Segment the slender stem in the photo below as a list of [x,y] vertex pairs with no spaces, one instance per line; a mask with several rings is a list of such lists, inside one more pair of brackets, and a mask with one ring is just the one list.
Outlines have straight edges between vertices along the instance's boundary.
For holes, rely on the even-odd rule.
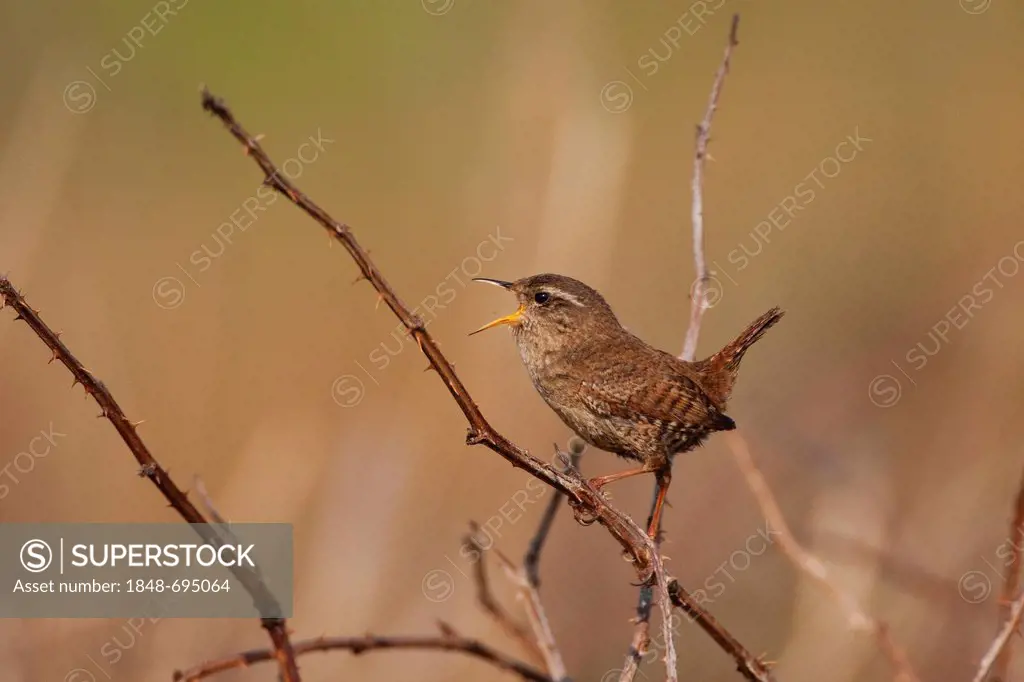
[[[1024,595],[1022,595],[1011,604],[1009,616],[987,652],[982,658],[977,672],[971,682],[985,682],[1000,656],[1007,648],[1014,633],[1018,632],[1024,612]],[[999,676],[998,680],[1002,682],[1007,678]]]
[[476,585],[477,600],[482,610],[490,616],[505,632],[508,636],[522,644],[524,648],[539,660],[543,660],[539,646],[531,637],[529,631],[516,622],[512,615],[505,609],[495,597],[491,588],[486,565],[485,556],[486,550],[477,539],[477,535],[480,529],[478,524],[471,522],[469,534],[463,540],[463,545],[476,552],[478,557],[474,565],[474,581]]
[[[524,680],[536,682],[555,682],[550,677],[537,670],[515,660],[474,639],[458,637],[451,633],[450,627],[443,626],[447,633],[441,636],[403,636],[385,637],[370,635],[359,637],[324,637],[295,643],[294,649],[295,655],[336,650],[347,650],[355,655],[384,650],[433,650],[459,653],[486,661],[503,670],[514,673]],[[175,672],[173,679],[177,682],[194,682],[233,669],[246,668],[254,664],[272,660],[275,652],[265,649],[244,652],[225,658],[206,662],[188,670]]]
[[[558,511],[562,504],[563,494],[556,490],[546,506],[537,530],[530,542],[523,561],[523,568],[530,583],[535,588],[539,588],[540,583],[539,568],[540,556]],[[570,443],[570,452],[564,471],[577,471],[580,459],[585,449],[585,444],[577,439]]]
[[[539,648],[549,674],[560,682],[569,682],[569,677],[561,652],[556,643],[552,629],[540,596],[539,560],[564,496],[555,490],[545,509],[535,534],[528,546],[521,569],[515,570],[506,562],[506,571],[519,586],[526,604],[527,613]],[[556,446],[556,450],[566,461],[563,471],[577,471],[580,459],[585,448],[583,442],[576,439],[570,443],[570,455],[564,455]]]
[[692,362],[695,358],[703,313],[707,310],[706,294],[706,285],[708,278],[704,244],[705,240],[703,201],[704,169],[707,157],[712,123],[730,65],[733,49],[738,45],[737,36],[740,15],[735,14],[732,19],[728,41],[722,61],[716,73],[704,118],[697,128],[696,144],[691,189],[691,215],[695,269],[695,281],[691,293],[690,319],[682,352],[680,358]]

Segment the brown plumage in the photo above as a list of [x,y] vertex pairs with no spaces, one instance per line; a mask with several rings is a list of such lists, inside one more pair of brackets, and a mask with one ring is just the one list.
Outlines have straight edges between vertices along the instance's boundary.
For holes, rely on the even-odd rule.
[[775,307],[753,322],[739,337],[712,356],[692,364],[649,345],[623,328],[600,293],[573,278],[545,273],[512,282],[479,278],[516,294],[519,310],[476,331],[502,324],[510,325],[522,360],[535,387],[545,401],[576,434],[595,447],[644,463],[641,467],[590,480],[597,488],[619,479],[653,471],[659,479],[659,502],[648,532],[656,533],[661,504],[668,484],[672,457],[700,445],[711,432],[735,429],[735,422],[724,413],[744,354],[784,313]]

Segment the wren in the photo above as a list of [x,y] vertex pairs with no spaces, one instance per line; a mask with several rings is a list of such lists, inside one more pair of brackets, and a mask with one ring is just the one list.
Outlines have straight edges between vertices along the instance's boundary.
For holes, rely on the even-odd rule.
[[474,279],[501,287],[517,296],[519,306],[516,312],[488,323],[472,334],[500,325],[509,325],[523,363],[537,391],[564,423],[586,442],[598,448],[641,463],[637,468],[589,479],[597,490],[611,482],[645,473],[655,473],[658,491],[648,530],[652,538],[657,535],[664,498],[671,478],[672,457],[701,445],[712,432],[732,430],[737,425],[725,412],[744,353],[783,316],[783,311],[775,307],[757,319],[733,341],[703,361],[687,362],[649,345],[624,328],[600,293],[578,280],[555,274],[539,274],[511,282],[485,278]]

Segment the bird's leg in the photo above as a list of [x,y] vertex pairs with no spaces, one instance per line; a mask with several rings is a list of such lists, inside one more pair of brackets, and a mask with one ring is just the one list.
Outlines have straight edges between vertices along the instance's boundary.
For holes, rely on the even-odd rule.
[[656,540],[660,529],[660,518],[669,485],[671,481],[671,465],[665,465],[655,471],[658,490],[656,498],[649,521],[648,534],[651,539]]
[[657,469],[645,464],[644,466],[603,476],[595,477],[588,480],[588,483],[598,491],[606,485],[619,480],[634,476],[657,471]]

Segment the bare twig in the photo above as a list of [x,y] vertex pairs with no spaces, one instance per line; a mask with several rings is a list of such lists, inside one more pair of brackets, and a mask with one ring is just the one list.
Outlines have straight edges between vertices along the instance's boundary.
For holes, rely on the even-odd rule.
[[[1024,544],[1024,475],[1023,473],[1014,504],[1014,512],[1009,532],[1011,551],[1011,555],[1002,595],[1002,622],[1011,620],[1015,600],[1019,597],[1019,590],[1021,574],[1021,548]],[[993,669],[993,676],[995,680],[1001,682],[1006,681],[1013,651],[1012,646],[1004,646],[995,662]]]
[[661,553],[656,549],[653,555],[655,578],[657,590],[655,594],[662,617],[663,644],[665,648],[664,661],[666,669],[666,682],[678,682],[678,665],[671,620],[672,606],[668,577],[663,564]]
[[892,666],[895,679],[901,682],[918,682],[918,678],[911,665],[905,652],[892,638],[886,624],[876,620],[863,610],[854,597],[840,587],[831,577],[825,564],[796,541],[765,479],[753,460],[745,440],[736,431],[725,434],[735,459],[770,526],[775,530],[782,550],[797,568],[822,585],[837,603],[845,615],[851,630],[872,634]]
[[[537,530],[529,545],[524,557],[522,567],[517,569],[502,554],[498,554],[507,575],[519,588],[538,647],[548,672],[552,678],[561,682],[569,682],[569,676],[560,651],[557,645],[539,593],[539,562],[542,551],[561,503],[562,493],[556,490],[546,506]],[[581,440],[575,438],[570,441],[570,452],[568,456],[556,447],[556,451],[565,461],[564,471],[577,471],[580,458],[586,446]]]
[[538,591],[530,582],[523,568],[518,568],[497,549],[495,552],[507,577],[518,589],[525,606],[537,644],[549,675],[558,682],[569,682],[569,677],[562,657],[556,643]]
[[[6,277],[0,276],[0,298],[16,312],[15,320],[23,320],[52,352],[49,362],[60,361],[73,375],[73,385],[80,384],[102,409],[99,417],[104,417],[112,424],[140,465],[139,475],[148,478],[159,490],[171,505],[198,533],[207,543],[220,547],[223,541],[206,519],[170,478],[151,453],[137,433],[138,422],[131,422],[103,383],[93,376],[60,340],[60,334],[52,331]],[[278,660],[282,678],[287,682],[301,682],[284,618],[264,616],[261,620],[273,643],[273,655]],[[230,569],[250,595],[260,614],[281,614],[281,609],[276,599],[255,571],[233,565]]]
[[[569,678],[560,652],[558,648],[539,594],[539,561],[545,542],[561,504],[563,495],[556,490],[546,506],[537,530],[529,545],[520,569],[515,566],[500,551],[494,550],[506,575],[517,588],[520,598],[524,601],[532,630],[532,634],[517,623],[513,617],[496,600],[490,588],[484,561],[484,549],[476,538],[480,527],[471,521],[470,533],[463,542],[477,552],[478,558],[474,568],[478,601],[483,609],[511,636],[543,662],[552,678],[561,682],[568,682]],[[585,447],[585,443],[575,438],[570,444],[570,454],[562,453],[556,444],[556,453],[560,455],[565,463],[564,471],[575,471]]]
[[496,599],[491,589],[486,567],[485,556],[486,551],[476,537],[480,527],[474,522],[470,522],[470,532],[464,539],[464,545],[477,553],[478,557],[474,565],[474,577],[476,588],[477,600],[483,611],[489,615],[505,632],[511,638],[521,643],[528,652],[539,660],[543,660],[540,648],[531,636],[530,632],[518,623],[514,618]]
[[736,14],[732,19],[728,42],[721,65],[716,73],[704,118],[697,128],[696,149],[691,190],[692,194],[691,216],[693,231],[693,248],[696,267],[696,276],[691,296],[690,320],[685,339],[683,350],[680,357],[691,362],[695,357],[702,316],[707,308],[706,295],[706,287],[708,276],[704,245],[703,198],[704,168],[707,156],[712,122],[730,64],[733,48],[738,45],[737,36],[740,15]]
[[[611,505],[575,471],[560,471],[534,457],[497,432],[488,422],[423,324],[399,298],[355,238],[349,226],[339,223],[293,185],[271,161],[259,143],[237,121],[223,102],[204,89],[202,97],[203,108],[220,120],[264,173],[265,184],[280,192],[328,231],[329,235],[341,243],[357,265],[363,278],[368,281],[414,339],[431,366],[438,374],[467,420],[469,427],[466,442],[470,445],[484,445],[513,465],[524,470],[566,495],[582,523],[601,522],[626,550],[642,582],[658,577],[654,564],[657,550],[647,533],[625,514]],[[662,593],[668,594],[668,585],[662,580]],[[590,515],[582,521],[581,515]]]
[[[431,650],[461,653],[488,662],[501,669],[518,675],[521,679],[536,682],[555,682],[551,678],[539,671],[513,659],[476,640],[456,636],[449,626],[442,624],[443,635],[439,636],[405,636],[383,637],[368,634],[362,637],[321,637],[316,639],[297,642],[294,647],[295,655],[336,650],[348,650],[355,655],[382,650]],[[229,670],[249,667],[254,664],[271,660],[274,655],[271,650],[262,649],[243,652],[227,658],[207,662],[188,670],[175,672],[173,679],[177,682],[194,682]]]
[[669,580],[669,594],[673,604],[679,607],[711,637],[721,648],[732,656],[736,662],[738,671],[751,682],[775,682],[769,664],[754,656],[726,630],[675,580]]
[[[693,251],[696,277],[691,291],[690,318],[680,359],[691,362],[695,360],[703,315],[706,309],[706,285],[708,278],[704,242],[703,201],[704,168],[710,138],[711,126],[731,60],[733,50],[738,44],[737,35],[740,15],[735,14],[732,19],[727,45],[720,65],[715,75],[705,115],[697,130],[691,191],[691,216],[693,240]],[[629,682],[634,679],[639,669],[643,655],[650,643],[650,618],[655,599],[651,585],[645,585],[640,588],[636,612],[634,636],[620,678],[620,682]],[[656,483],[648,521],[649,526],[658,511],[660,497],[658,487]],[[666,639],[666,654],[674,652],[671,629],[662,633]],[[655,545],[659,547],[662,537],[660,526],[656,531]]]
[[[556,490],[545,509],[537,530],[529,545],[523,561],[523,568],[530,583],[536,590],[540,584],[539,567],[540,556],[562,501],[563,494]],[[580,459],[587,445],[581,440],[574,437],[569,444],[569,454],[561,453],[556,444],[556,450],[566,463],[563,470],[567,472],[577,472]]]
[[[1009,643],[1015,632],[1019,630],[1024,610],[1024,595],[1021,595],[1016,601],[1012,602],[1007,620],[986,653],[982,658],[977,672],[971,682],[985,682],[1001,655],[1008,647]],[[999,677],[1000,682],[1004,681],[1006,677]]]
[[[636,611],[634,634],[619,678],[620,682],[630,682],[635,679],[643,659],[650,646],[650,619],[654,602],[654,587],[646,583],[639,588],[639,596]],[[671,637],[671,632],[665,636]]]

